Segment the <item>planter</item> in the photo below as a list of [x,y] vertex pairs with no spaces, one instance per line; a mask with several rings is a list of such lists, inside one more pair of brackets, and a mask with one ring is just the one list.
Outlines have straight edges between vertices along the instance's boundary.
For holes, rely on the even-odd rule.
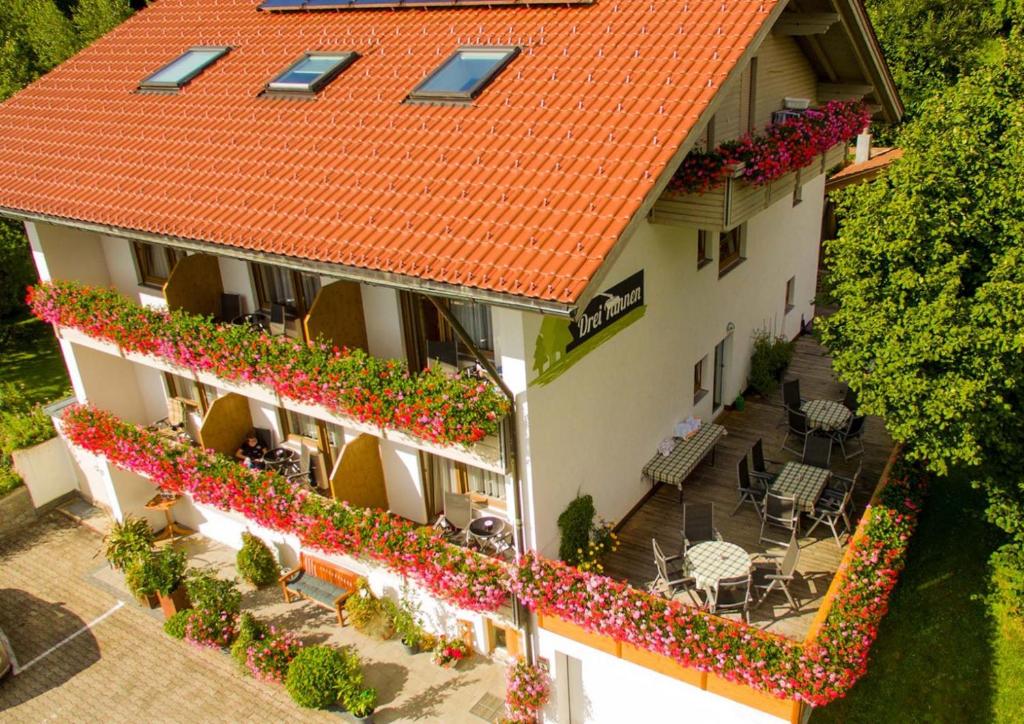
[[403,639],[402,644],[406,651],[409,655],[413,655],[418,654],[420,650],[418,642],[413,642],[412,644],[406,643]]
[[186,590],[184,585],[179,585],[177,589],[168,596],[159,593],[159,602],[166,619],[178,612],[187,609],[191,607]]
[[150,609],[154,609],[161,605],[160,598],[157,594],[153,593],[149,594],[143,594],[136,594],[136,598],[141,605]]
[[353,720],[357,722],[372,723],[373,721],[373,714],[372,712],[364,716],[357,716],[353,714],[351,715]]

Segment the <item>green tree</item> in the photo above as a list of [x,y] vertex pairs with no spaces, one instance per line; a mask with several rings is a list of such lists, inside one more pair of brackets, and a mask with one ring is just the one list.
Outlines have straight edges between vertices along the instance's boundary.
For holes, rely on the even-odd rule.
[[954,83],[964,73],[974,70],[983,58],[987,48],[997,37],[1003,21],[1003,13],[993,7],[993,3],[1014,3],[1020,0],[867,0],[866,5],[895,80],[910,114],[915,115],[920,104],[931,95]]
[[922,105],[920,117],[908,125],[902,135],[905,154],[882,181],[849,189],[839,200],[844,222],[839,238],[827,245],[828,261],[840,310],[822,323],[823,339],[834,354],[836,371],[857,391],[864,411],[882,416],[894,438],[906,444],[909,454],[942,475],[955,466],[967,467],[989,494],[989,517],[1024,546],[1024,388],[1024,100],[1024,49],[1013,39],[1004,45],[1002,62],[982,68]]
[[11,317],[23,309],[26,287],[34,281],[35,274],[28,251],[28,243],[25,237],[24,231],[20,225],[10,221],[0,219],[0,319]]
[[83,47],[110,31],[128,17],[133,12],[129,0],[79,0],[74,13],[74,24],[78,32],[79,44]]

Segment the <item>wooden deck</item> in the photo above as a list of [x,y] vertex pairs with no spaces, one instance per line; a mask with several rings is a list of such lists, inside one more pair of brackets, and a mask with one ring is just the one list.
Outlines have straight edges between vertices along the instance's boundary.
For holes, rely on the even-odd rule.
[[[763,438],[766,458],[782,461],[796,460],[796,456],[779,449],[786,432],[780,389],[769,399],[747,399],[744,412],[728,410],[715,421],[725,426],[729,433],[719,443],[714,467],[707,458],[683,485],[685,501],[715,503],[715,523],[724,540],[741,546],[750,553],[781,553],[781,547],[759,544],[760,518],[749,503],[731,516],[738,500],[736,464],[759,437]],[[801,608],[792,613],[782,592],[774,592],[751,613],[751,623],[770,631],[796,639],[804,639],[843,555],[827,526],[821,525],[810,538],[803,534],[797,576],[790,589]],[[682,509],[675,486],[660,486],[617,529],[621,547],[605,561],[605,573],[642,588],[656,576],[650,538],[656,538],[669,556],[677,553],[681,545]],[[864,439],[865,454],[845,462],[838,446],[833,450],[832,471],[850,477],[862,461],[864,465],[854,495],[855,526],[879,479],[893,444],[879,419],[868,418]],[[841,399],[844,387],[834,379],[828,354],[811,336],[805,335],[797,340],[796,353],[786,377],[800,379],[802,396],[807,399]],[[685,594],[678,600],[689,603]],[[775,537],[786,533],[774,530]],[[848,536],[841,537],[845,547]]]

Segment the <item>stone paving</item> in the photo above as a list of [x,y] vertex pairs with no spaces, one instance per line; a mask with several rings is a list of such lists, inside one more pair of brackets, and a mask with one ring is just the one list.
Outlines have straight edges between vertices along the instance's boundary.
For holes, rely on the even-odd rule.
[[[110,572],[102,557],[100,536],[53,513],[19,535],[0,542],[0,621],[23,671],[0,684],[0,721],[205,722],[342,721],[339,715],[298,709],[281,686],[257,682],[238,673],[229,656],[170,639],[161,631],[161,613],[144,610],[127,595],[117,573]],[[398,641],[374,641],[349,627],[339,628],[331,613],[303,601],[285,605],[277,589],[258,591],[243,588],[243,608],[276,625],[297,632],[306,643],[354,643],[363,661],[367,683],[378,689],[380,700],[374,720],[379,723],[398,721],[483,722],[468,711],[485,695],[503,698],[503,665],[477,655],[452,672],[433,666],[427,653],[409,657]],[[219,567],[225,575],[233,575],[229,550],[198,538],[187,545],[193,561]],[[46,652],[74,634],[68,642]]]

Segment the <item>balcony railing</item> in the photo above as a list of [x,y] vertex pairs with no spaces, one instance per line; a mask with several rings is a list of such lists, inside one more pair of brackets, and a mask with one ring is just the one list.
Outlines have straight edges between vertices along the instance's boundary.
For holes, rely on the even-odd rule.
[[684,160],[654,208],[654,220],[717,230],[729,229],[745,221],[766,207],[792,194],[796,185],[812,175],[823,173],[842,161],[846,141],[866,129],[871,117],[861,103],[832,101],[817,109],[810,109],[768,126],[759,134],[749,134],[738,140],[724,143],[712,150],[691,152]]
[[171,311],[140,307],[111,290],[65,282],[39,284],[30,291],[30,304],[38,317],[55,325],[65,339],[170,372],[189,375],[198,381],[294,411],[500,473],[505,471],[497,431],[510,406],[502,393],[486,381],[468,374],[450,375],[434,368],[414,375],[401,361],[376,359],[359,350],[338,349],[321,342],[308,345],[246,325],[217,324],[207,318],[179,310]]

